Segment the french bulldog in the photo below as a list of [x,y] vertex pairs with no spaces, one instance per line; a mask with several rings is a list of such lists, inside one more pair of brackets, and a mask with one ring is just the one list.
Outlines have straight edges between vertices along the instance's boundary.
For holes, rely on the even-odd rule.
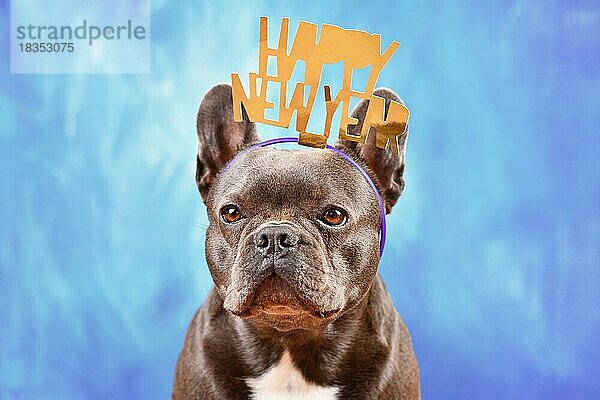
[[[260,140],[255,127],[243,109],[243,122],[234,123],[231,86],[223,84],[209,90],[201,102],[197,116],[198,145],[196,183],[207,209],[209,224],[206,233],[206,259],[215,287],[191,322],[176,367],[172,396],[176,400],[209,399],[319,399],[420,399],[419,370],[408,330],[393,304],[378,273],[381,213],[376,194],[359,171],[340,155],[330,150],[308,148],[297,150],[258,147],[241,152]],[[339,140],[334,145],[361,165],[376,184],[388,214],[404,189],[404,157],[407,134],[401,135],[399,156],[375,146],[375,132],[372,128],[366,144]],[[361,100],[350,115],[360,121],[347,132],[359,136],[369,100]],[[373,94],[386,99],[386,113],[390,100],[401,101],[390,89],[377,89]]]

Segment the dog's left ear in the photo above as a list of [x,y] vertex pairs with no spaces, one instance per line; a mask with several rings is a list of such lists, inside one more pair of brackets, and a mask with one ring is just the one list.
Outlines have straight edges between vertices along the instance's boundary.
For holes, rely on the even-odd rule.
[[232,92],[231,86],[227,84],[221,84],[215,86],[206,93],[199,107],[197,118],[197,134],[198,140],[196,182],[201,195],[205,203],[209,191],[220,170],[241,150],[260,141],[259,137],[256,132],[255,124],[250,121],[242,105],[243,122],[234,122]]
[[[334,146],[350,155],[361,159],[366,166],[370,175],[377,183],[386,209],[386,213],[390,213],[392,208],[396,203],[402,192],[405,185],[403,176],[405,164],[405,151],[408,134],[408,126],[405,133],[399,137],[398,155],[394,154],[389,148],[383,149],[376,147],[376,132],[372,127],[364,144],[346,140],[336,140]],[[351,116],[359,121],[356,125],[348,127],[348,134],[359,136],[361,131],[369,103],[369,100],[362,99],[351,112]],[[387,117],[388,110],[392,100],[403,104],[399,96],[389,89],[379,88],[372,93],[377,96],[385,99],[385,116]]]

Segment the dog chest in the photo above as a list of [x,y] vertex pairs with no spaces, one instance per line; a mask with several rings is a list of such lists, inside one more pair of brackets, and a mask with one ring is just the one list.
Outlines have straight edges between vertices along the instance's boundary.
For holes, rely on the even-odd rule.
[[259,377],[247,379],[247,383],[253,395],[253,399],[258,400],[337,400],[338,388],[334,386],[326,387],[313,384],[306,381],[300,372],[293,364],[289,353],[285,352],[279,362]]

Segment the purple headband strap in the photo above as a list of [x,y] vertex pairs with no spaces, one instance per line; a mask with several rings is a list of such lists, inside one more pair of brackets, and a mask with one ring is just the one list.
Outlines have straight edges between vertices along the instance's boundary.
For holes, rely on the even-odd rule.
[[[352,166],[360,172],[374,192],[377,198],[380,209],[381,217],[380,242],[380,249],[379,254],[381,259],[384,249],[386,238],[386,230],[385,207],[382,199],[375,184],[363,168],[350,157],[338,149],[330,145],[326,145],[326,148],[331,150],[339,155],[349,162]],[[279,138],[268,140],[255,144],[240,152],[227,163],[222,170],[223,173],[230,165],[234,161],[242,154],[254,148],[265,147],[276,144],[287,143],[297,143],[299,139],[292,137],[282,137]]]

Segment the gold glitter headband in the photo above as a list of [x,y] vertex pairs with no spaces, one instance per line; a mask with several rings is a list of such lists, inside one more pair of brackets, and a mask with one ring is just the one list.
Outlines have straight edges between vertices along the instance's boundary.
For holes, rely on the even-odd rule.
[[[296,112],[296,130],[299,134],[298,144],[324,149],[330,134],[332,118],[341,103],[342,109],[338,138],[364,143],[371,127],[375,129],[377,147],[386,148],[389,142],[394,155],[399,153],[398,139],[406,130],[410,111],[402,104],[391,100],[386,118],[384,114],[386,100],[373,94],[379,74],[400,45],[396,40],[381,54],[381,36],[357,30],[350,30],[323,23],[318,43],[317,38],[318,25],[301,20],[291,48],[288,52],[289,18],[283,18],[277,48],[268,47],[268,17],[260,17],[259,72],[249,72],[249,96],[245,92],[238,73],[231,73],[233,93],[234,121],[242,122],[242,104],[251,121],[288,128],[294,112]],[[343,86],[333,99],[330,86],[324,85],[326,115],[323,134],[307,132],[308,123],[320,84],[324,65],[337,63],[343,60]],[[369,104],[360,136],[347,134],[347,126],[357,124],[358,120],[349,116],[350,99],[369,99]],[[266,109],[273,109],[275,104],[267,100],[267,87],[270,82],[278,83],[280,87],[278,120],[267,119],[264,115]],[[287,105],[287,85],[299,59],[305,62],[305,81],[296,83],[290,101]],[[355,69],[361,69],[372,66],[364,92],[352,90],[352,74]],[[276,75],[267,74],[268,56],[276,57]],[[308,98],[305,100],[305,91],[308,87]]]

